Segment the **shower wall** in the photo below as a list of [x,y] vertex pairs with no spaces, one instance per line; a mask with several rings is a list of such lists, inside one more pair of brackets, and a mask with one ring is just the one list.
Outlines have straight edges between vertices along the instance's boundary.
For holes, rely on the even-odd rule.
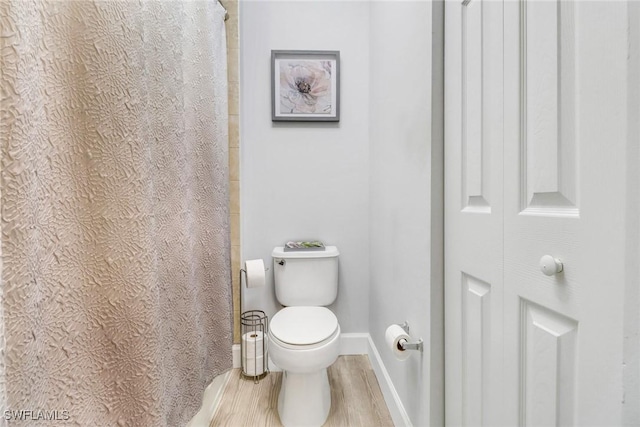
[[240,318],[239,295],[240,241],[240,209],[239,192],[240,186],[239,163],[239,146],[240,142],[239,133],[239,33],[238,0],[223,0],[223,5],[227,9],[228,17],[226,25],[228,72],[229,101],[229,180],[231,244],[231,263],[233,294],[234,343],[239,343],[240,339],[239,316]]

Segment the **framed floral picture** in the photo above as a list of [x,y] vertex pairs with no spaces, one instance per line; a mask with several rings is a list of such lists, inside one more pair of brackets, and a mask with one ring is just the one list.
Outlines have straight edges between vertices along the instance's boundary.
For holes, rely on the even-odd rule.
[[288,50],[271,50],[272,89],[272,121],[324,121],[335,122],[339,121],[339,64],[339,51],[310,51]]

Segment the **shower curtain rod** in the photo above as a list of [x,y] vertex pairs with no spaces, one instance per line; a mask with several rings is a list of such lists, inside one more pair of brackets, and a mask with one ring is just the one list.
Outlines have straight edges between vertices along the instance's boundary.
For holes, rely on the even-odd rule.
[[222,6],[225,11],[225,14],[224,21],[227,21],[229,17],[228,11],[224,5],[221,0],[217,0],[220,5]]

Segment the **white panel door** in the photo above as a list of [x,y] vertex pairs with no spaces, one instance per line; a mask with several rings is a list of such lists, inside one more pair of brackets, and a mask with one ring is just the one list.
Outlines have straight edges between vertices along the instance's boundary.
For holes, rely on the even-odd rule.
[[446,419],[449,425],[494,425],[500,417],[501,394],[502,348],[503,241],[502,128],[503,76],[502,3],[493,1],[472,0],[446,3],[445,18],[445,134],[446,181],[445,262],[446,285],[445,290],[445,359]]
[[[627,145],[625,116],[627,11],[625,2],[582,2],[543,0],[447,2],[445,16],[445,163],[445,282],[446,421],[448,425],[562,426],[581,425],[620,426],[622,407],[623,319],[626,248],[632,240],[625,234]],[[548,277],[541,272],[539,262],[545,254],[561,260],[564,271]]]
[[[626,159],[627,147],[625,114],[626,110],[627,4],[621,1],[548,1],[527,0],[504,2],[505,59],[504,230],[505,420],[508,425],[539,426],[614,426],[622,424],[623,320],[626,242],[624,214],[627,201]],[[540,258],[548,254],[560,259],[564,266],[564,272],[550,277],[543,275],[538,266]]]

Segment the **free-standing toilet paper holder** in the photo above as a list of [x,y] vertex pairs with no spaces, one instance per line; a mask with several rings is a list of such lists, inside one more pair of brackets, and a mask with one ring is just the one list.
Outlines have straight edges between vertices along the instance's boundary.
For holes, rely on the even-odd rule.
[[[250,310],[242,312],[243,307],[242,296],[242,289],[240,289],[239,302],[241,312],[240,319],[241,347],[241,364],[240,375],[246,377],[251,377],[256,384],[269,373],[268,362],[268,344],[266,339],[268,332],[269,319],[263,310]],[[249,286],[246,268],[241,268],[239,272],[239,283],[241,288],[243,276],[246,285]],[[250,339],[245,342],[244,336],[254,339],[252,355],[249,343]],[[257,362],[260,357],[262,359],[262,363]],[[266,266],[265,272],[270,269]]]
[[[421,338],[416,341],[409,341],[405,339],[401,339],[398,343],[398,347],[402,350],[417,350],[422,352],[424,346],[422,338]],[[410,329],[408,321],[398,325],[410,336]]]
[[268,328],[268,318],[264,311],[258,310],[250,310],[242,313],[240,317],[241,323],[241,371],[240,369],[241,376],[253,378],[254,383],[258,383],[258,380],[265,377],[269,373],[268,364],[268,344],[267,340]]

